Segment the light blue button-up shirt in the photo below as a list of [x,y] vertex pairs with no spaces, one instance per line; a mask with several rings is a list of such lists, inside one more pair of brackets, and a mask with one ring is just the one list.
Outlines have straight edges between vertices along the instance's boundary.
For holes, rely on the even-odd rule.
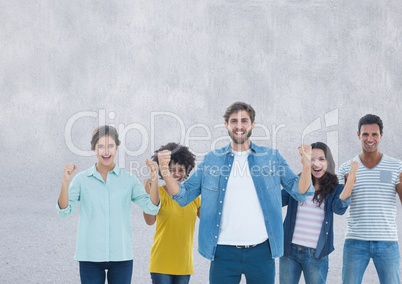
[[116,166],[107,176],[106,184],[94,165],[87,170],[79,173],[74,177],[69,187],[69,205],[64,209],[61,210],[57,202],[57,209],[61,217],[67,217],[73,214],[79,201],[80,203],[80,208],[75,259],[78,261],[91,261],[95,262],[112,261],[121,261],[133,259],[132,238],[131,203],[132,201],[139,205],[146,213],[156,215],[160,206],[155,206],[150,199],[149,195],[145,191],[143,186],[137,178],[127,171],[121,169]]
[[[223,207],[228,180],[234,159],[230,144],[222,148],[208,153],[195,171],[184,184],[180,184],[180,189],[177,195],[172,197],[183,207],[201,194],[202,198],[202,203],[200,215],[199,234],[198,240],[199,242],[198,249],[201,255],[213,261],[220,231]],[[291,196],[300,201],[305,201],[305,196],[301,194],[298,188],[299,177],[293,173],[286,162],[277,150],[266,147],[261,147],[251,143],[250,148],[250,154],[248,157],[248,164],[257,195],[263,212],[265,225],[270,242],[271,251],[273,257],[279,257],[283,255],[284,244],[284,237],[282,221],[282,203],[281,190],[282,186]],[[308,191],[307,195],[312,195],[314,191],[312,184]]]

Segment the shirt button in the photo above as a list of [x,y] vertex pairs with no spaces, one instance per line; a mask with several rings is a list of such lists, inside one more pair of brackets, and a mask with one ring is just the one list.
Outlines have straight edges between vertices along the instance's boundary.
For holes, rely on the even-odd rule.
[[225,191],[224,187],[222,190]]
[[217,213],[220,215],[221,215],[221,212]]
[[219,227],[219,224],[217,224],[217,227]]
[[217,236],[214,237],[217,238]]
[[222,201],[219,202],[222,203]]
[[226,177],[225,179],[227,180],[229,178]]

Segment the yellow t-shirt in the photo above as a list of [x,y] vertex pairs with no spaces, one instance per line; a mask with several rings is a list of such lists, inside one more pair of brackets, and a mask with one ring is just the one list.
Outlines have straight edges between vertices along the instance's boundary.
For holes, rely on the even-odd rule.
[[174,275],[188,275],[194,273],[193,262],[193,247],[195,223],[197,215],[197,211],[200,206],[201,201],[200,196],[183,208],[172,199],[164,188],[160,185],[159,190],[161,206],[156,218],[156,231],[154,237],[154,241],[151,250],[149,272]]

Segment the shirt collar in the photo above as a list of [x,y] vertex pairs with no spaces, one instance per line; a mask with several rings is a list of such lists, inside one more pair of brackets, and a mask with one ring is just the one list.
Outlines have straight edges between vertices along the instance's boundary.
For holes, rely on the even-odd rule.
[[[93,176],[96,174],[94,173],[99,173],[96,168],[96,164],[95,163],[92,167],[87,170],[86,175],[89,176]],[[117,177],[120,173],[121,169],[116,165],[115,166],[111,172],[113,172]]]
[[[252,151],[250,152],[254,154],[258,152],[259,152],[258,146],[256,146],[251,140],[250,142],[250,149],[248,150]],[[227,146],[222,149],[225,154],[228,154],[232,153],[231,143],[230,142]]]

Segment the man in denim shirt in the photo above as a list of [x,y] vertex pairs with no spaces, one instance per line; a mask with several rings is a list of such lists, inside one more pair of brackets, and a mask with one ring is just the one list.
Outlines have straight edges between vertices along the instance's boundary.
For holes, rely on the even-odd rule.
[[229,106],[224,115],[225,125],[232,142],[227,146],[208,153],[192,175],[184,184],[178,183],[171,175],[168,168],[171,152],[163,151],[158,153],[160,169],[170,194],[181,206],[185,206],[201,194],[202,198],[201,214],[199,229],[199,253],[206,258],[211,260],[210,271],[210,284],[240,283],[242,273],[245,275],[248,284],[275,283],[275,257],[280,257],[283,253],[283,238],[281,186],[291,194],[296,200],[305,201],[304,194],[308,189],[313,190],[311,186],[311,146],[307,145],[299,147],[303,166],[303,170],[300,179],[293,172],[277,150],[253,144],[249,139],[254,128],[255,110],[249,105],[242,102],[236,102]]

